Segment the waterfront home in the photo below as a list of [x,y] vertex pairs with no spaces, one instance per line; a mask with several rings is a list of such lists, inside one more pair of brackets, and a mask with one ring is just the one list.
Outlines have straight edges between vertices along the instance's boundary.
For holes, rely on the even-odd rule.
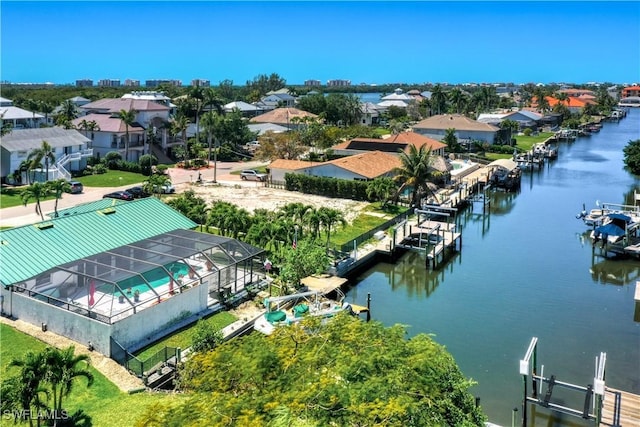
[[636,85],[632,86],[629,86],[622,89],[621,94],[621,98],[636,97],[640,97],[640,86]]
[[39,128],[41,124],[44,124],[44,116],[40,114],[14,106],[12,100],[0,97],[0,118],[3,124],[6,123],[10,123],[13,129]]
[[290,173],[302,174],[319,177],[329,177],[342,179],[366,181],[381,177],[391,177],[395,174],[394,170],[402,165],[397,156],[379,151],[375,151],[344,157],[326,162],[315,162],[307,161],[278,159],[272,162],[268,167],[270,175],[270,179],[275,182],[285,182],[285,174]]
[[370,102],[364,102],[360,104],[361,117],[360,124],[367,126],[376,126],[380,124],[380,120],[382,113],[387,109]]
[[78,171],[86,168],[86,159],[94,154],[89,145],[90,139],[74,129],[64,129],[60,127],[50,127],[46,128],[15,130],[3,136],[0,142],[1,159],[0,164],[0,175],[3,179],[19,170],[21,163],[26,160],[33,150],[41,148],[43,141],[47,141],[52,148],[55,160],[49,165],[48,172],[50,176],[46,177],[46,166],[30,173],[30,177],[28,181],[25,171],[18,173],[17,183],[25,184],[33,180],[40,181],[51,180],[60,178],[71,179],[69,170]]
[[335,145],[330,149],[337,155],[346,156],[368,152],[379,151],[397,155],[400,151],[408,153],[410,146],[414,146],[419,149],[420,147],[425,146],[436,156],[444,156],[445,152],[446,144],[436,140],[419,134],[414,132],[402,132],[383,139],[369,138],[354,138]]
[[477,120],[478,122],[490,124],[499,127],[502,122],[506,120],[510,120],[518,123],[520,131],[525,128],[537,129],[543,116],[539,113],[526,110],[519,110],[517,111],[507,111],[499,113],[483,113],[478,116]]
[[273,110],[257,116],[250,119],[249,123],[270,123],[279,125],[287,128],[291,130],[298,128],[302,120],[307,119],[316,119],[320,116],[295,108],[277,108]]
[[413,126],[413,131],[417,133],[439,141],[443,140],[448,129],[454,129],[458,141],[479,141],[491,144],[497,141],[501,133],[498,127],[485,123],[480,122],[459,114],[445,114],[430,117],[422,120]]
[[38,223],[0,231],[0,258],[4,261],[0,273],[0,291],[3,314],[36,325],[85,345],[89,343],[97,351],[110,357],[118,348],[134,351],[167,334],[196,320],[206,313],[221,307],[224,298],[238,296],[249,286],[264,279],[264,269],[261,258],[263,250],[230,238],[192,231],[196,224],[155,197],[125,202],[95,202],[86,208],[60,213],[60,217]]

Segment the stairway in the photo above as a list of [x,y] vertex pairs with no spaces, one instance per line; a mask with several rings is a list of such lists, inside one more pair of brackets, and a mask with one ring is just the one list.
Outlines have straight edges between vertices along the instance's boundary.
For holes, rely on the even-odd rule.
[[154,144],[151,144],[150,147],[151,148],[151,152],[157,159],[159,164],[173,164],[174,162],[160,147]]

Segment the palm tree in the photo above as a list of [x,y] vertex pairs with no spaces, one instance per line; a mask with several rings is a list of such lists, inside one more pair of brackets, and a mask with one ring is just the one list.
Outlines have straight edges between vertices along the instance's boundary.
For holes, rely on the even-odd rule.
[[402,166],[396,170],[397,173],[396,180],[402,182],[396,195],[396,199],[406,187],[412,187],[412,193],[411,202],[412,206],[418,206],[422,195],[431,191],[427,185],[428,180],[442,173],[432,168],[432,164],[435,158],[425,144],[418,149],[413,145],[409,145],[409,153],[402,151],[400,153],[400,158]]
[[430,99],[431,104],[433,108],[437,112],[438,116],[441,112],[446,110],[446,95],[444,91],[441,86],[438,84],[432,89],[432,93]]
[[196,135],[196,140],[199,141],[199,116],[204,106],[204,92],[203,88],[198,85],[195,85],[189,90],[188,97],[192,99],[195,105]]
[[78,114],[76,106],[72,101],[68,99],[63,102],[61,106],[61,111],[59,116],[66,120],[63,121],[69,122],[78,117]]
[[40,202],[49,194],[50,190],[48,185],[43,183],[38,182],[34,182],[22,191],[21,196],[24,207],[28,204],[31,199],[35,199],[36,204],[35,209],[36,214],[40,215],[42,220],[44,221],[44,216],[42,211]]
[[53,396],[54,410],[58,413],[62,412],[63,404],[63,397],[68,396],[71,392],[76,379],[82,377],[86,378],[88,387],[92,385],[94,379],[93,374],[89,371],[90,357],[86,354],[74,355],[75,348],[72,346],[62,350],[51,348],[47,348],[44,353],[44,357],[48,368],[46,379],[51,385]]
[[54,193],[55,197],[54,213],[54,217],[57,218],[58,214],[57,208],[59,199],[61,198],[63,193],[70,191],[71,187],[68,181],[64,179],[58,179],[48,183],[50,191]]
[[100,127],[95,120],[88,121],[84,119],[83,118],[77,126],[78,131],[79,130],[83,130],[85,133],[85,135],[88,139],[89,137],[88,133],[91,132],[91,140],[93,144],[94,135],[94,132],[99,131],[100,131]]
[[48,118],[51,113],[55,110],[55,106],[53,103],[46,101],[40,101],[39,106],[40,111],[45,114],[45,121],[48,125]]
[[130,142],[129,127],[132,126],[135,121],[137,112],[136,110],[132,109],[129,110],[121,109],[118,114],[118,118],[122,120],[125,125],[126,138],[125,145],[125,161],[129,161],[129,148]]
[[[10,367],[19,367],[20,369],[18,380],[15,385],[18,389],[15,394],[23,411],[30,411],[33,405],[38,410],[46,407],[43,401],[41,400],[40,395],[47,392],[46,388],[42,385],[46,379],[48,369],[43,352],[37,353],[28,350],[23,359],[13,359],[9,364]],[[29,416],[29,424],[33,427],[33,417]],[[38,416],[38,427],[40,424],[40,420]]]
[[176,134],[181,133],[182,141],[184,145],[185,153],[185,167],[187,167],[189,163],[189,152],[187,138],[187,130],[189,123],[188,118],[184,115],[178,114],[172,123],[173,132]]
[[43,140],[40,148],[31,151],[27,158],[33,166],[41,165],[41,164],[44,159],[46,171],[45,181],[48,181],[49,162],[55,162],[55,157],[54,150],[48,142]]
[[39,107],[39,103],[37,100],[33,99],[27,99],[25,103],[26,108],[32,112],[32,116],[31,125],[32,128],[35,128],[35,119],[36,111]]
[[322,219],[317,209],[312,208],[306,212],[304,216],[303,221],[306,225],[309,231],[310,235],[312,241],[315,241],[318,237],[320,233],[320,228],[322,223]]
[[[202,119],[202,123],[206,131],[207,136],[208,150],[208,161],[211,162],[212,142],[216,125],[218,121],[218,116],[215,112],[209,111],[203,115]],[[217,149],[214,155],[214,182],[216,182],[217,152]]]
[[328,249],[329,247],[331,231],[334,226],[340,225],[344,226],[346,225],[346,221],[342,212],[336,209],[324,207],[320,207],[318,210],[318,214],[320,215],[322,225],[325,229],[327,236],[326,248]]
[[463,91],[459,88],[455,86],[448,94],[449,100],[454,107],[457,114],[460,114],[463,105],[467,99]]
[[377,178],[367,184],[367,190],[366,188],[367,197],[371,200],[377,200],[382,202],[384,207],[397,189],[397,187],[395,183],[392,179],[387,177]]

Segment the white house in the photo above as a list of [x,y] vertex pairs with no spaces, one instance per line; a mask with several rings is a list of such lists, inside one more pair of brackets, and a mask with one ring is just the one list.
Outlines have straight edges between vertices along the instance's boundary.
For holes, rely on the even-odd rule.
[[[0,142],[1,153],[0,170],[0,176],[4,178],[18,171],[22,162],[26,160],[32,151],[41,147],[44,140],[52,147],[55,159],[49,166],[49,175],[48,180],[59,179],[57,178],[72,179],[69,171],[81,170],[86,167],[86,158],[92,156],[93,152],[89,147],[90,139],[73,129],[64,129],[60,127],[49,127],[36,129],[25,129],[11,132],[3,136]],[[45,165],[43,164],[42,169],[35,173],[35,180],[45,181]],[[27,178],[24,172],[20,179],[22,183],[27,183]]]
[[0,119],[4,125],[4,123],[10,123],[13,129],[37,128],[44,123],[44,116],[40,114],[14,106],[12,100],[0,97]]
[[[126,143],[126,136],[127,128],[123,121],[115,115],[92,113],[72,120],[72,124],[90,139],[90,144],[95,156],[102,158],[109,152],[119,152],[125,159]],[[145,129],[135,122],[128,130],[129,134],[129,161],[136,161],[144,154],[145,146],[144,142],[145,136]],[[82,130],[82,122],[84,121],[88,123],[95,122],[96,130]]]
[[497,127],[486,123],[482,123],[459,114],[446,114],[444,115],[437,115],[424,119],[413,126],[413,130],[422,135],[441,141],[443,140],[448,129],[454,129],[458,141],[481,141],[493,144],[497,137],[500,129]]

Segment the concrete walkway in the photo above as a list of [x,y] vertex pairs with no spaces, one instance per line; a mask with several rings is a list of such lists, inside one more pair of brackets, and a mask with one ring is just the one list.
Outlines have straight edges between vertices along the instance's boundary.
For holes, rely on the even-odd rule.
[[[255,185],[255,183],[241,181],[239,175],[231,175],[233,171],[254,168],[264,164],[264,162],[250,161],[252,162],[218,162],[217,174],[211,161],[211,167],[198,170],[187,170],[176,168],[169,168],[168,173],[178,192],[187,186],[181,184],[187,184],[191,182],[196,182],[200,173],[202,181],[213,181],[215,172],[217,182],[221,185]],[[42,221],[41,217],[35,213],[35,203],[31,203],[26,206],[19,206],[0,209],[0,227],[14,227],[36,223]],[[84,203],[100,200],[104,194],[129,188],[137,184],[130,184],[125,186],[113,187],[85,187],[83,193],[77,194],[65,194],[58,202],[58,210],[69,208]],[[46,215],[54,211],[55,200],[47,200],[40,204],[45,215],[45,220],[50,218]]]

